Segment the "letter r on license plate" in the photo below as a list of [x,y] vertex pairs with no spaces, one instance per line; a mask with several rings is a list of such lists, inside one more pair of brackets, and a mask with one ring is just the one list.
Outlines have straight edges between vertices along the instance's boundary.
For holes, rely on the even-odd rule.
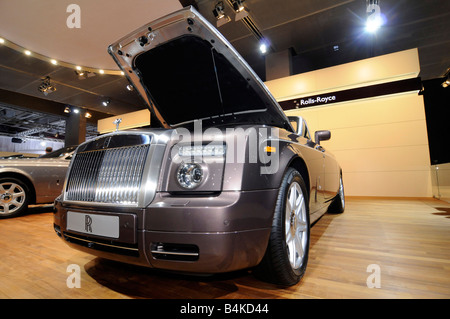
[[94,214],[90,214],[68,211],[67,214],[67,229],[81,233],[112,238],[119,238],[119,217],[117,216]]

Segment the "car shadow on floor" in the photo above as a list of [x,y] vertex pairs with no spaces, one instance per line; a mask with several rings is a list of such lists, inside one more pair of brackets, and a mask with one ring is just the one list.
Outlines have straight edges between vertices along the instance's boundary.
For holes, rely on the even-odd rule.
[[212,299],[224,297],[231,293],[235,293],[238,289],[234,281],[246,276],[252,276],[246,271],[242,271],[218,275],[208,275],[202,276],[198,275],[174,273],[147,268],[113,261],[100,258],[95,258],[86,264],[84,268],[88,275],[102,285],[112,290],[132,298],[171,299]]
[[46,213],[53,212],[54,205],[52,204],[41,204],[37,205],[29,205],[28,208],[23,215],[27,215],[36,214]]

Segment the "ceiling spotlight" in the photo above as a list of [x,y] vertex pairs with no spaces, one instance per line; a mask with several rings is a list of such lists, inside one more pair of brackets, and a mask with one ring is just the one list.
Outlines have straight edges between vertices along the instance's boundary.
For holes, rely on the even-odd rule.
[[4,44],[5,42],[6,41],[2,38],[0,38],[0,44]]
[[64,110],[64,113],[70,113],[71,111],[69,107],[67,105]]
[[99,72],[100,74],[104,74],[104,70],[102,69],[100,69]]
[[261,53],[263,54],[267,53],[267,45],[265,43],[261,43],[260,45],[260,49],[259,47]]
[[58,64],[57,60],[53,59],[50,60],[50,61],[53,65],[57,65]]
[[230,17],[225,14],[224,9],[224,5],[222,0],[215,5],[215,7],[213,11],[212,10],[213,14],[217,20],[216,24],[218,28],[219,27],[231,21]]
[[51,93],[55,91],[56,91],[56,87],[53,86],[50,81],[51,80],[49,76],[46,77],[41,80],[43,81],[39,87],[38,86],[38,91],[42,93],[46,96]]
[[80,112],[79,109],[75,108],[74,107],[73,111],[76,115],[77,114]]
[[31,55],[31,51],[27,50],[26,51],[25,49],[24,54],[30,56]]
[[128,91],[133,91],[134,89],[134,87],[130,84],[129,83],[126,87]]
[[79,80],[83,80],[89,77],[91,77],[95,76],[95,73],[83,70],[81,68],[78,70],[74,70],[75,74],[77,75]]
[[269,50],[270,46],[268,41],[266,39],[262,38],[259,43],[260,43],[259,49],[261,54],[266,54]]
[[367,4],[366,13],[367,13],[366,28],[366,32],[373,33],[375,33],[383,24],[383,19],[381,13],[380,5],[380,1],[378,0],[366,0]]
[[88,112],[85,113],[85,118],[90,118],[93,116]]
[[234,0],[233,2],[232,0],[233,9],[237,12],[243,11],[245,9],[243,3],[245,1],[241,0]]
[[442,82],[441,86],[444,88],[448,87],[450,84],[450,70],[449,68],[444,76],[444,80],[445,78],[444,82]]
[[236,14],[235,17],[235,21],[241,20],[242,19],[248,16],[248,14],[243,4],[245,2],[242,0],[233,0],[232,3],[233,8]]
[[103,106],[105,106],[105,107],[109,105],[110,103],[110,99],[108,99],[102,102]]

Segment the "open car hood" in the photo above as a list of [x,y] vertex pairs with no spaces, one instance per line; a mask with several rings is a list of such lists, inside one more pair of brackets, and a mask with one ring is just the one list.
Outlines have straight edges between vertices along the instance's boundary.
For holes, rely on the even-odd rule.
[[108,50],[116,62],[145,101],[150,109],[164,127],[169,128],[187,125],[201,119],[203,127],[224,124],[264,124],[292,130],[290,123],[277,102],[260,79],[231,45],[215,28],[192,7],[188,7],[159,19],[142,27],[109,46]]

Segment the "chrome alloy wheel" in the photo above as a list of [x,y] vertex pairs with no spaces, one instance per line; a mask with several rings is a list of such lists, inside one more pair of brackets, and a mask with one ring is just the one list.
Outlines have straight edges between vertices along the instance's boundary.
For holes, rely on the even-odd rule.
[[285,223],[285,238],[286,242],[288,259],[293,270],[297,270],[302,266],[308,243],[308,239],[307,210],[304,196],[300,186],[297,182],[293,182],[289,188],[286,200]]
[[13,182],[2,182],[0,185],[0,215],[6,215],[13,214],[22,208],[25,202],[26,197],[26,193],[24,189],[19,185]]

